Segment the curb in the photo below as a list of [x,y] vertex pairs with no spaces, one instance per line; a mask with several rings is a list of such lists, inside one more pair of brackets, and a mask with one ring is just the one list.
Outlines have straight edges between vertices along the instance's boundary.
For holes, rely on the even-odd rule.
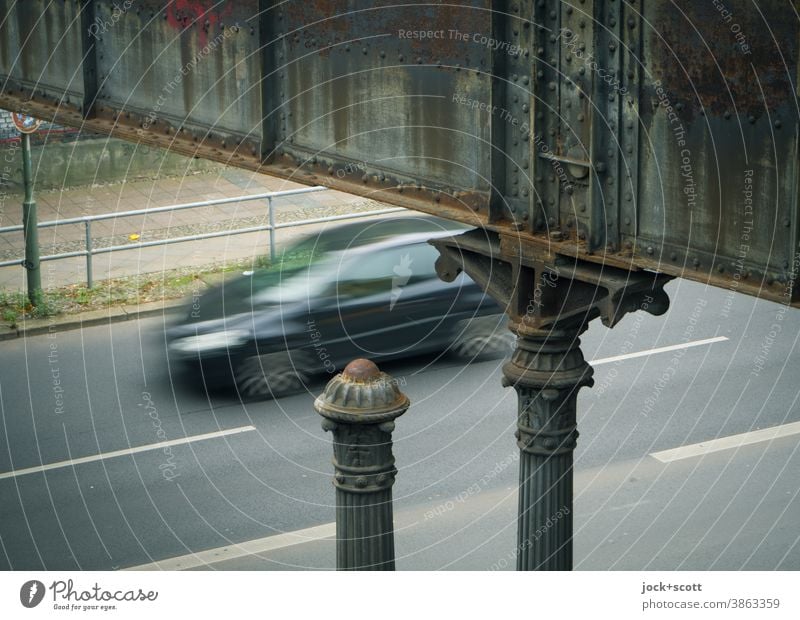
[[176,313],[177,309],[185,305],[185,298],[175,300],[166,300],[131,306],[111,307],[105,310],[98,310],[60,317],[56,316],[48,319],[38,319],[23,321],[13,329],[6,331],[0,332],[0,341],[11,340],[54,332],[59,332],[80,329],[87,327],[110,324],[156,316]]

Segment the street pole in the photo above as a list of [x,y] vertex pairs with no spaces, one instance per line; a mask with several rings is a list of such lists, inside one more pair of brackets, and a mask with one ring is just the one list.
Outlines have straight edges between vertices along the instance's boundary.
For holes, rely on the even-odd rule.
[[41,280],[38,235],[37,206],[33,194],[33,179],[31,157],[30,133],[22,133],[22,143],[23,173],[25,194],[22,207],[23,211],[23,222],[25,246],[25,257],[24,266],[27,271],[27,290],[29,299],[32,305],[37,306],[41,300]]
[[392,450],[392,435],[395,420],[409,408],[409,399],[399,391],[395,381],[369,360],[359,359],[350,363],[341,374],[333,378],[315,403],[315,409],[324,418],[322,428],[333,433],[336,500],[336,570],[395,570],[392,497],[392,489],[397,471]]

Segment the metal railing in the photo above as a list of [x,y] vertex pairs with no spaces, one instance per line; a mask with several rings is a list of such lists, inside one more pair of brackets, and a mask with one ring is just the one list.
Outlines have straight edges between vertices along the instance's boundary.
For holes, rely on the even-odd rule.
[[[74,224],[83,224],[85,229],[85,249],[40,257],[41,262],[85,256],[86,260],[87,288],[92,288],[93,283],[92,257],[99,254],[158,246],[254,232],[269,231],[270,260],[275,261],[275,232],[280,229],[399,212],[405,209],[396,207],[280,223],[275,224],[274,199],[327,190],[328,188],[321,186],[311,187],[235,197],[209,200],[168,206],[70,218],[42,222],[38,224],[38,228],[42,228]],[[91,233],[91,224],[95,221],[146,215],[165,212],[250,201],[267,200],[268,224],[238,229],[196,234],[145,242],[94,248]],[[25,258],[0,262],[0,267],[5,267],[18,265],[25,266]],[[24,225],[0,227],[0,233],[23,231]]]

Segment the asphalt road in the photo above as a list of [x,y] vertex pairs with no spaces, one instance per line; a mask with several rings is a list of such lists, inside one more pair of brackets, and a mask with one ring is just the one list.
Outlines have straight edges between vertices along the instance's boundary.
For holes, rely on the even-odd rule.
[[[241,404],[232,394],[204,394],[201,376],[187,379],[167,366],[160,318],[26,338],[0,343],[0,567],[7,570],[71,569],[102,570],[140,566],[184,556],[219,549],[193,558],[200,568],[245,569],[331,568],[335,561],[329,526],[334,517],[330,436],[323,433],[311,403],[323,384],[312,385],[308,393],[269,402]],[[677,280],[667,286],[673,305],[667,316],[629,315],[612,331],[595,322],[583,338],[585,357],[596,361],[595,388],[582,390],[579,402],[580,439],[575,464],[575,564],[577,569],[800,569],[800,435],[788,425],[800,421],[799,311]],[[452,359],[427,357],[387,365],[414,404],[396,424],[395,454],[400,472],[395,487],[398,569],[500,569],[513,567],[516,501],[515,395],[500,386],[500,359],[465,366]],[[685,450],[656,458],[653,453],[745,433],[752,443],[694,456]],[[758,442],[752,431],[773,427],[785,429],[785,437]],[[306,544],[288,544],[286,532],[310,537]],[[674,345],[677,349],[635,357],[631,354]]]

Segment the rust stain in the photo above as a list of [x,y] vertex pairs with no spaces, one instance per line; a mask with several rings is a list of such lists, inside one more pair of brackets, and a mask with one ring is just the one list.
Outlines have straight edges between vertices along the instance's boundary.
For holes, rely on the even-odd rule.
[[379,378],[381,373],[376,365],[371,360],[360,358],[349,363],[343,371],[342,375],[344,379],[350,382],[359,382],[361,383],[373,381]]
[[[692,117],[703,107],[709,115],[722,116],[736,111],[756,118],[785,104],[793,91],[798,53],[798,29],[796,20],[787,19],[785,8],[777,3],[764,3],[756,9],[733,2],[723,4],[731,10],[725,14],[712,2],[683,1],[678,11],[669,3],[652,3],[652,11],[644,10],[651,24],[646,27],[644,59],[654,79],[661,81],[673,104],[680,102],[689,108],[684,114]],[[772,32],[768,37],[765,31],[768,25]]]
[[223,19],[230,16],[234,7],[234,2],[222,2],[223,10],[214,10],[221,5],[217,0],[171,0],[165,10],[168,25],[179,31],[185,30],[194,23],[201,24],[198,37],[199,47],[205,47],[208,41],[208,33]]
[[[489,2],[485,0],[476,0],[461,5],[429,3],[423,6],[418,3],[407,5],[386,1],[372,3],[365,9],[354,11],[351,3],[343,0],[314,0],[306,2],[290,2],[285,8],[285,16],[280,22],[289,48],[319,48],[322,55],[329,55],[338,44],[347,41],[358,48],[351,51],[356,53],[373,45],[391,55],[391,60],[398,60],[398,55],[403,55],[403,62],[460,62],[468,64],[470,54],[484,54],[487,46],[471,41],[474,34],[489,36],[491,29],[491,12],[487,10]],[[434,37],[418,36],[406,34],[421,31],[440,33]],[[451,31],[460,33],[465,39],[452,38]]]

